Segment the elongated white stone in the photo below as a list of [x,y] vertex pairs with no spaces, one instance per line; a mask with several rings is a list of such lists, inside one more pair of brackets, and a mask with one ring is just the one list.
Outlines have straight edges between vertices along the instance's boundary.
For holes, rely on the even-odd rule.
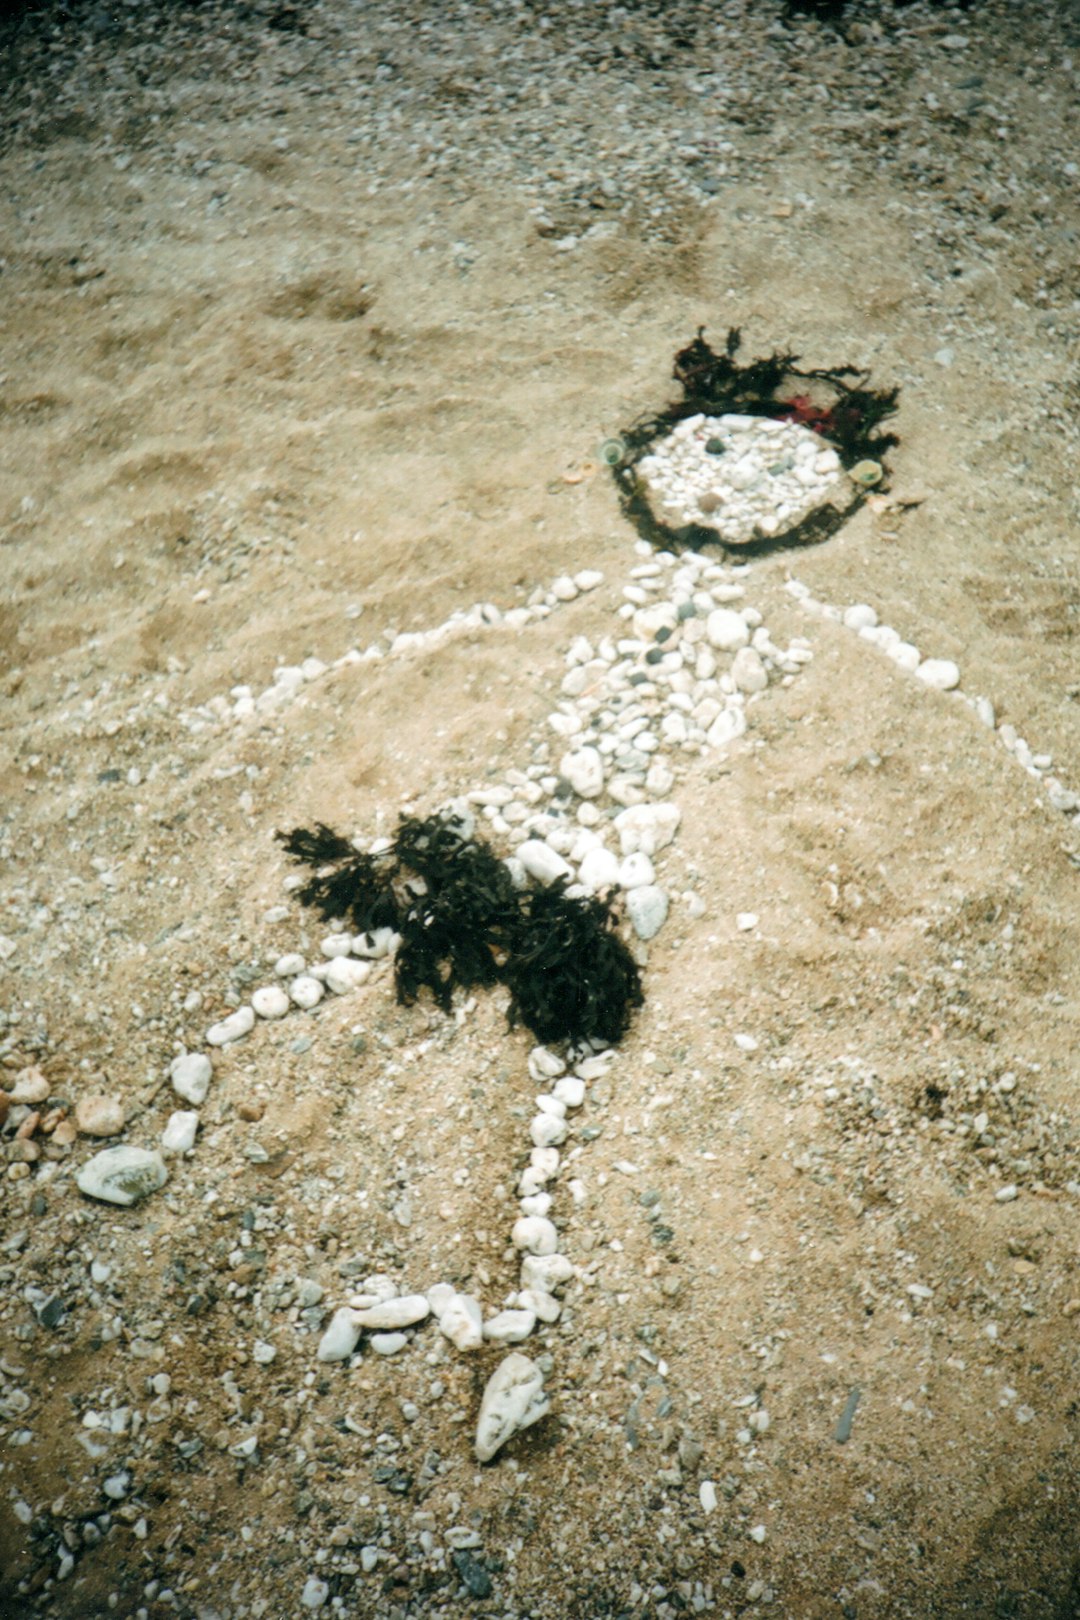
[[326,970],[325,981],[328,988],[336,994],[344,994],[364,984],[372,971],[368,963],[349,956],[339,956],[331,960]]
[[484,1338],[489,1341],[508,1343],[519,1343],[525,1340],[532,1332],[536,1324],[536,1315],[532,1311],[524,1309],[505,1309],[487,1320],[484,1325]]
[[168,1179],[168,1172],[160,1152],[122,1145],[96,1153],[77,1173],[76,1184],[81,1192],[94,1199],[122,1206],[130,1206],[162,1187]]
[[205,1100],[213,1072],[210,1060],[204,1053],[186,1053],[174,1059],[170,1065],[170,1077],[173,1088],[177,1095],[198,1108]]
[[226,1046],[246,1036],[255,1025],[255,1012],[251,1006],[242,1006],[209,1029],[206,1034],[207,1043],[212,1046]]
[[317,1351],[317,1359],[321,1362],[329,1362],[347,1359],[354,1351],[358,1342],[361,1330],[354,1311],[346,1306],[336,1311],[321,1339]]
[[405,1295],[354,1313],[357,1321],[363,1329],[382,1331],[394,1330],[420,1322],[430,1314],[430,1305],[425,1295]]
[[478,1300],[471,1296],[455,1294],[438,1316],[438,1328],[459,1350],[465,1351],[481,1347],[484,1341],[482,1308]]
[[518,846],[515,856],[529,875],[546,884],[550,883],[560,877],[573,877],[572,869],[562,856],[540,839],[528,839]]
[[543,1375],[537,1364],[520,1352],[511,1352],[500,1364],[486,1386],[480,1407],[475,1444],[476,1456],[481,1463],[492,1459],[513,1434],[539,1421],[549,1411],[549,1402],[543,1388]]

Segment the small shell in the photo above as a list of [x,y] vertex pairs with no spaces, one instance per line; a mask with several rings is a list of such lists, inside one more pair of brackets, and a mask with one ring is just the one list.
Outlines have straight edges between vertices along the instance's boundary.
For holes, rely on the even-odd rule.
[[598,454],[601,462],[608,466],[616,466],[623,460],[626,454],[626,444],[618,437],[605,440],[600,447]]
[[872,460],[861,460],[849,469],[848,476],[857,486],[867,489],[872,488],[880,482],[884,475],[884,470],[881,464]]

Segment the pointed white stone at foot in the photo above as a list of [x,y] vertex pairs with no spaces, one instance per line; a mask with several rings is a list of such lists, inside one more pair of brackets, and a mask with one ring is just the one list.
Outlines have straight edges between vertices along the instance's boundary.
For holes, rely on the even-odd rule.
[[483,1344],[483,1319],[481,1304],[473,1296],[455,1294],[438,1316],[438,1325],[442,1333],[461,1351],[478,1348]]
[[210,1028],[206,1034],[207,1044],[214,1046],[226,1046],[246,1036],[255,1025],[255,1011],[249,1006],[243,1006]]
[[626,890],[655,882],[655,868],[648,855],[639,851],[630,855],[622,862],[619,873],[619,883]]
[[355,1312],[355,1318],[361,1327],[370,1330],[394,1330],[415,1324],[427,1318],[431,1308],[425,1295],[405,1295]]
[[572,877],[573,873],[569,864],[546,843],[538,839],[528,839],[518,846],[515,856],[529,875],[544,883],[550,883],[561,876]]
[[353,1311],[347,1307],[342,1307],[335,1312],[327,1329],[321,1338],[317,1351],[317,1361],[328,1362],[348,1359],[355,1349],[359,1339],[361,1330]]
[[486,1386],[479,1414],[475,1444],[476,1456],[481,1463],[492,1459],[513,1434],[535,1423],[549,1411],[549,1402],[543,1388],[543,1375],[539,1367],[529,1358],[519,1352],[512,1352],[500,1364]]
[[514,1225],[511,1236],[514,1246],[535,1255],[549,1255],[556,1252],[558,1245],[558,1233],[553,1223],[546,1217],[535,1215],[521,1217]]

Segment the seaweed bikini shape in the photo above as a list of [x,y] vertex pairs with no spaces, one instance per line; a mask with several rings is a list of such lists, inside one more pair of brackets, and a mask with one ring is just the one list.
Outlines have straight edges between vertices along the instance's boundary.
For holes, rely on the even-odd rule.
[[509,1023],[523,1022],[541,1042],[616,1044],[627,1031],[633,1010],[643,1002],[639,970],[626,944],[616,932],[612,906],[599,898],[566,896],[564,879],[546,888],[517,891],[506,865],[486,843],[467,836],[452,819],[436,816],[423,819],[402,817],[393,843],[376,855],[366,854],[322,823],[276,835],[294,861],[318,869],[299,891],[299,898],[326,919],[345,918],[360,931],[391,926],[402,938],[394,961],[397,1001],[411,1005],[426,987],[444,1012],[449,1012],[455,990],[503,982],[510,991]]

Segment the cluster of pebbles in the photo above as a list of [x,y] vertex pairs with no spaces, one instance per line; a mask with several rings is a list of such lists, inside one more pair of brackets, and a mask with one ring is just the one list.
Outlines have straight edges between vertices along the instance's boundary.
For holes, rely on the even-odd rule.
[[658,521],[673,529],[694,525],[713,530],[726,545],[737,546],[776,536],[796,527],[823,505],[848,506],[852,489],[837,452],[812,430],[793,422],[735,413],[715,417],[698,414],[683,419],[637,463],[636,471]]

